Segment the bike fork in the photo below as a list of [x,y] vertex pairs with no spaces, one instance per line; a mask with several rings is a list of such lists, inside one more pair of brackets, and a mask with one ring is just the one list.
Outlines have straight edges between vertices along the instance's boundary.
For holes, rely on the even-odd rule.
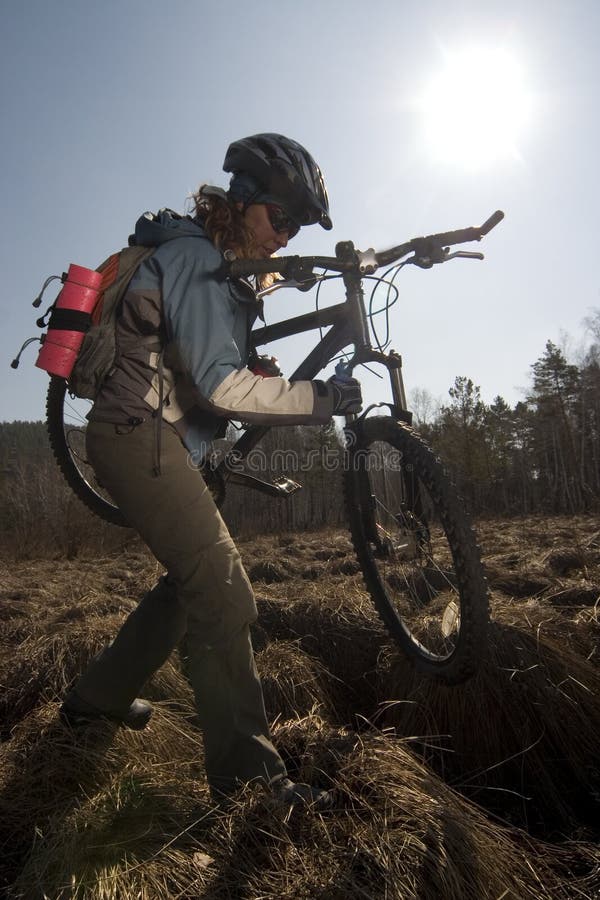
[[393,401],[395,407],[403,414],[403,419],[405,416],[412,417],[407,408],[407,403],[405,389],[402,372],[402,359],[400,355],[394,351],[390,351],[389,358],[394,361],[394,365],[388,368]]

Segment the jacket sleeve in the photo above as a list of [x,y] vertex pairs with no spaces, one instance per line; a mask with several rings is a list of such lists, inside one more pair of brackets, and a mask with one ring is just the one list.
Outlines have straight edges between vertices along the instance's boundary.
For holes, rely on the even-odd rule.
[[244,365],[241,352],[234,339],[234,321],[239,302],[230,283],[219,275],[222,259],[219,253],[206,239],[183,238],[168,243],[154,255],[155,263],[160,267],[163,307],[168,337],[174,343],[180,366],[190,377],[202,403],[217,414],[250,422],[280,424],[325,423],[332,417],[333,399],[327,386],[318,381],[290,382],[281,378],[264,378],[251,372]]
[[319,381],[304,381],[290,382],[278,376],[266,378],[253,374],[247,367],[230,373],[213,392],[209,399],[217,413],[252,423],[266,423],[281,424],[324,423],[331,419],[333,410],[333,400],[326,385]]

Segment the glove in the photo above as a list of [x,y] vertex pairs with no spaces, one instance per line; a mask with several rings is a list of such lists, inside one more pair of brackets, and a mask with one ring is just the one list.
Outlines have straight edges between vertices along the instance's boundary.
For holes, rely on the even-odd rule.
[[344,415],[358,413],[362,407],[362,397],[360,383],[355,379],[351,377],[334,375],[326,382],[331,391],[333,399],[333,410],[332,415]]
[[264,355],[257,355],[255,351],[251,355],[248,364],[248,368],[256,375],[263,377],[272,377],[281,375],[281,368],[279,367],[277,358],[272,356]]

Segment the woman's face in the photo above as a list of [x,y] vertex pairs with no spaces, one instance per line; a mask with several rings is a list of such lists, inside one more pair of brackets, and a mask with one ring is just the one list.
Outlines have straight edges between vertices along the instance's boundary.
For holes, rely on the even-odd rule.
[[255,241],[255,250],[259,258],[268,258],[288,244],[289,236],[287,231],[276,232],[270,222],[266,204],[257,203],[249,206],[244,215],[245,221],[253,233]]

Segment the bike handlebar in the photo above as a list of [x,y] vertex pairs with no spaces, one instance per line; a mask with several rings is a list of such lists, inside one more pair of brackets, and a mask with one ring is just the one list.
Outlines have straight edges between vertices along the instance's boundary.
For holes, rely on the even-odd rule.
[[[504,218],[504,214],[501,210],[497,210],[479,227],[472,227],[415,238],[404,244],[376,254],[377,264],[382,265],[388,265],[411,252],[423,256],[431,256],[444,247],[467,242],[480,241],[482,237],[486,235]],[[440,258],[434,261],[444,261]]]
[[504,216],[504,212],[500,210],[496,210],[483,225],[479,229],[482,235],[483,236],[487,235],[493,228],[503,220]]
[[[357,252],[352,260],[335,257],[303,257],[299,256],[273,257],[262,260],[235,260],[228,262],[228,273],[235,278],[255,274],[277,273],[300,281],[310,276],[314,268],[323,268],[345,273],[357,268],[362,274],[374,272],[379,266],[389,265],[412,252],[418,257],[428,257],[432,263],[444,261],[443,248],[452,245],[480,240],[486,235],[504,218],[504,213],[498,209],[479,227],[472,227],[415,238],[408,242],[378,253],[369,250],[365,255]],[[368,255],[369,261],[367,265],[361,264],[361,258]]]

